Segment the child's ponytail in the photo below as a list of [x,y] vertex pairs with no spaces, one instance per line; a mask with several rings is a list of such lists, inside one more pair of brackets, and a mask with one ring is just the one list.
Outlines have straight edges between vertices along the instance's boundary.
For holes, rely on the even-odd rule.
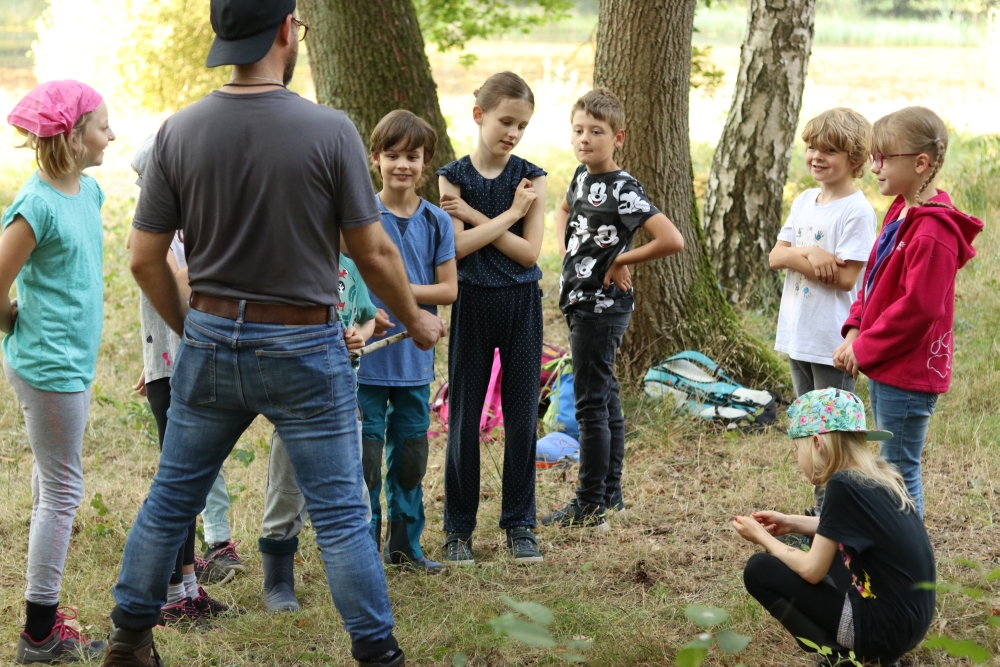
[[916,193],[917,205],[948,206],[942,203],[924,201],[920,196],[933,181],[943,166],[948,143],[948,131],[942,119],[931,110],[925,107],[914,106],[905,108],[887,115],[876,121],[872,127],[871,151],[885,154],[900,153],[913,153],[926,154],[933,159],[931,171]]

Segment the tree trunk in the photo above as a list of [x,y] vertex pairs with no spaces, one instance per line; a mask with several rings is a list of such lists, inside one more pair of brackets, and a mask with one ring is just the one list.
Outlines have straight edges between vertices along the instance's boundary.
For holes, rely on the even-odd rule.
[[779,273],[769,270],[767,257],[781,227],[783,193],[791,151],[797,129],[812,40],[817,0],[749,0],[747,30],[732,104],[721,139],[716,150],[708,183],[705,210],[705,222],[710,245],[722,285],[732,300],[756,306],[771,303],[781,288]]
[[[616,162],[642,182],[651,201],[666,214],[684,236],[685,250],[677,255],[633,267],[636,306],[621,354],[632,378],[641,377],[650,363],[690,347],[707,352],[745,382],[773,386],[787,385],[787,370],[761,341],[746,332],[717,285],[716,275],[708,256],[694,196],[689,133],[689,96],[692,36],[696,0],[601,0],[594,74],[595,85],[609,88],[622,99],[628,120],[626,144],[616,155]],[[635,238],[638,245],[649,238],[641,229]]]
[[[412,0],[300,0],[298,6],[303,19],[310,27],[307,38],[312,74],[319,102],[344,111],[356,125],[365,144],[379,120],[388,112],[401,108],[410,110],[430,123],[439,136],[435,156],[424,172],[425,182],[421,194],[435,204],[439,199],[435,169],[455,159],[448,133],[446,122],[439,105],[436,88],[425,51],[423,39]],[[380,187],[380,178],[375,174],[376,187]]]

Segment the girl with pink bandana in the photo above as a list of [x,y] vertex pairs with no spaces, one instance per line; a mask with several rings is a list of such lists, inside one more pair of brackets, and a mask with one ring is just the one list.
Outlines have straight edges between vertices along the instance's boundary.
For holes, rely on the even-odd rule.
[[[116,138],[108,123],[108,108],[98,93],[84,83],[66,79],[39,85],[17,104],[7,119],[26,138],[23,146],[34,150],[38,167],[3,214],[0,242],[0,330],[7,334],[3,341],[4,371],[22,407],[32,455],[32,514],[28,542],[26,622],[17,647],[17,662],[46,664],[91,659],[104,653],[104,641],[89,641],[65,621],[76,617],[75,609],[59,606],[60,587],[75,514],[83,495],[82,446],[103,321],[103,229],[100,211],[105,197],[95,180],[81,172],[102,164],[105,147]],[[12,302],[7,295],[16,280],[17,300]]]

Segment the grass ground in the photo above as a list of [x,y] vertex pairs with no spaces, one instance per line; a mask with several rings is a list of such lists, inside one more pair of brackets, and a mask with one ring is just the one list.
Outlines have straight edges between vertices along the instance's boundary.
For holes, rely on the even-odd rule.
[[[742,591],[741,568],[755,548],[739,540],[727,525],[731,515],[764,508],[798,511],[810,503],[810,488],[795,468],[787,439],[778,431],[757,435],[728,435],[679,417],[628,386],[625,402],[628,424],[625,494],[629,515],[611,518],[611,535],[601,539],[579,531],[539,530],[545,563],[531,568],[514,567],[505,552],[499,528],[501,444],[483,444],[481,524],[476,536],[478,566],[434,579],[391,569],[387,574],[399,638],[413,665],[449,664],[459,650],[480,666],[549,664],[558,661],[551,651],[527,648],[495,633],[486,623],[505,611],[502,595],[544,604],[555,613],[554,635],[592,639],[591,662],[604,665],[665,665],[697,631],[682,612],[692,602],[728,609],[733,629],[754,639],[740,659],[710,657],[706,665],[811,665],[779,627]],[[1000,158],[993,138],[955,137],[943,180],[961,204],[989,221],[976,244],[979,256],[960,273],[957,290],[955,380],[933,419],[924,458],[927,522],[943,581],[982,586],[971,561],[986,567],[1000,562],[997,504],[1000,500],[1000,418],[997,410],[1000,393],[1000,316],[998,240],[992,223],[999,209],[996,187]],[[94,636],[106,633],[114,583],[126,534],[155,472],[157,453],[150,410],[130,389],[141,368],[136,287],[127,269],[124,241],[134,201],[117,194],[105,206],[106,320],[84,449],[86,494],[76,520],[64,584],[64,603],[79,607],[82,624]],[[347,637],[332,606],[311,528],[303,534],[297,584],[304,611],[295,615],[269,616],[262,611],[260,559],[255,549],[266,474],[268,424],[257,421],[236,447],[247,452],[225,466],[234,499],[230,517],[249,573],[210,593],[249,612],[205,634],[157,630],[157,640],[170,665],[350,665]],[[24,563],[30,512],[30,454],[22,419],[8,384],[0,383],[0,664],[11,663],[23,612]],[[979,601],[954,593],[940,594],[933,631],[998,648],[996,631],[985,626],[990,609],[998,606],[996,584]],[[428,521],[424,544],[433,557],[441,540],[443,436],[433,437],[425,491]],[[572,497],[576,470],[571,468],[538,471],[538,510],[546,513]],[[567,337],[555,304],[558,259],[549,244],[543,258],[547,340],[563,346]],[[907,658],[909,665],[965,665],[936,651],[920,649]],[[8,202],[24,174],[16,169],[0,173],[0,202]],[[748,321],[765,338],[773,329],[773,316],[763,312]],[[808,185],[793,162],[789,198]],[[128,175],[112,172],[97,178],[123,181]],[[888,204],[868,189],[880,211]],[[438,367],[443,370],[446,348],[439,349]],[[121,182],[107,190],[128,192]]]

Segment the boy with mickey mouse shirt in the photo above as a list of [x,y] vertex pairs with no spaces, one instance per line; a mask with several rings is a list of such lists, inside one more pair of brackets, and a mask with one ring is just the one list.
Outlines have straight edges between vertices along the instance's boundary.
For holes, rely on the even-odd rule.
[[[665,257],[683,249],[683,238],[669,219],[648,201],[641,183],[614,163],[613,151],[623,145],[625,137],[625,113],[620,100],[607,89],[596,89],[579,98],[571,113],[573,149],[581,164],[557,213],[557,227],[563,264],[560,286],[560,306],[569,327],[573,363],[576,416],[580,429],[580,471],[576,498],[566,506],[540,520],[545,525],[593,527],[604,533],[607,529],[605,508],[623,509],[620,480],[624,455],[624,420],[614,370],[616,355],[633,311],[632,283],[628,266]],[[643,227],[653,239],[636,249],[629,249],[637,228]]]

